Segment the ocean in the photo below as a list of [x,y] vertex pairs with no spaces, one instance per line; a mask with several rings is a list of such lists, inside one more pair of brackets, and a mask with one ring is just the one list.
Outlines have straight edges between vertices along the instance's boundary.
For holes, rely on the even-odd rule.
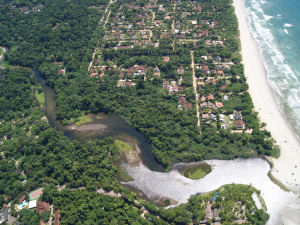
[[300,42],[300,0],[244,0],[244,5],[249,21],[250,28],[253,36],[258,44],[260,48],[264,63],[267,73],[269,82],[274,91],[276,99],[280,109],[288,122],[299,138],[300,136]]

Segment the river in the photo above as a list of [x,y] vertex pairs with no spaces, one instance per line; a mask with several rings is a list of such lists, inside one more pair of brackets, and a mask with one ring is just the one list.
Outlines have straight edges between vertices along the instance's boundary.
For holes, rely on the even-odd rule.
[[209,192],[223,185],[233,183],[246,184],[250,184],[262,192],[261,194],[265,201],[270,218],[267,224],[281,224],[282,218],[288,218],[281,215],[282,211],[286,215],[291,213],[291,208],[287,206],[293,204],[300,205],[296,202],[298,195],[291,192],[284,191],[269,178],[270,165],[265,159],[259,158],[228,160],[210,160],[205,162],[212,166],[213,171],[203,178],[198,180],[191,180],[181,175],[180,170],[185,166],[190,165],[181,163],[174,165],[172,171],[164,173],[163,168],[155,159],[151,153],[151,146],[143,135],[127,124],[119,117],[100,114],[90,116],[93,120],[90,124],[101,124],[107,126],[108,129],[95,131],[82,131],[70,130],[68,126],[64,126],[60,121],[56,120],[56,109],[55,92],[49,87],[45,85],[45,82],[38,71],[34,70],[35,75],[44,90],[46,101],[45,115],[47,116],[50,125],[63,132],[71,139],[102,138],[109,136],[131,144],[138,145],[141,150],[140,156],[142,162],[134,166],[122,161],[123,166],[130,176],[134,178],[134,181],[122,184],[132,187],[132,190],[142,193],[153,202],[157,202],[163,198],[168,198],[173,200],[178,203],[185,203],[191,195],[201,192]]

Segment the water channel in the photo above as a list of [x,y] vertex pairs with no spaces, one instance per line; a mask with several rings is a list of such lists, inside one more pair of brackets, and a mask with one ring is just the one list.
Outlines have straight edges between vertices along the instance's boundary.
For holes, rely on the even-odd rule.
[[54,91],[49,87],[45,85],[45,82],[38,71],[34,70],[34,74],[43,88],[45,93],[46,103],[45,113],[51,126],[62,131],[71,139],[102,138],[106,136],[110,136],[128,143],[138,145],[141,150],[140,155],[142,162],[135,166],[122,162],[125,169],[134,180],[125,184],[130,186],[137,192],[141,191],[152,201],[157,201],[163,198],[168,198],[173,200],[178,203],[185,203],[192,194],[211,191],[225,184],[235,183],[246,184],[250,184],[259,190],[261,190],[261,194],[265,201],[270,217],[268,224],[281,224],[282,219],[288,216],[281,216],[281,213],[292,213],[288,205],[295,204],[298,196],[291,192],[286,192],[273,182],[269,178],[270,165],[265,159],[259,158],[228,160],[210,160],[205,162],[213,167],[213,171],[203,178],[198,180],[191,180],[181,175],[180,171],[185,167],[193,164],[185,164],[181,163],[174,165],[173,169],[168,173],[163,173],[163,168],[155,159],[151,153],[151,146],[142,134],[138,132],[123,121],[120,117],[114,116],[108,116],[103,114],[91,115],[93,121],[88,124],[101,124],[107,126],[107,130],[85,131],[70,130],[68,126],[64,126],[60,121],[56,120],[56,104]]

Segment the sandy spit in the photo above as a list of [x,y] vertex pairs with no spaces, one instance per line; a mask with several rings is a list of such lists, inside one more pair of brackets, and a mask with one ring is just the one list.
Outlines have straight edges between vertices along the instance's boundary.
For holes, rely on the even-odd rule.
[[242,0],[234,0],[234,5],[239,24],[240,36],[242,49],[243,63],[245,67],[245,74],[247,78],[247,82],[249,85],[249,92],[255,105],[255,111],[259,112],[259,117],[261,121],[267,123],[266,129],[270,131],[277,144],[281,149],[281,156],[277,159],[272,159],[274,166],[272,173],[274,177],[291,190],[299,193],[300,189],[300,143],[296,136],[296,135],[288,124],[278,107],[278,105],[274,96],[274,91],[270,86],[268,82],[267,73],[260,52],[260,50],[251,33],[248,23],[248,19],[245,12]]

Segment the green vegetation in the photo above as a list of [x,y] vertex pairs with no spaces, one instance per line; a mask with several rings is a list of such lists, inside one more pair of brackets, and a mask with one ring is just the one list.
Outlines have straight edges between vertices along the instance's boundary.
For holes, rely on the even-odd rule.
[[127,143],[124,142],[119,140],[115,140],[115,142],[118,148],[123,152],[130,152],[134,151],[133,147]]
[[185,170],[184,172],[184,176],[191,179],[200,179],[202,178],[212,171],[211,168],[211,166],[207,164],[201,164],[193,166],[192,166]]
[[118,170],[118,175],[120,179],[124,182],[127,182],[135,180],[130,176],[128,174],[124,168],[120,166],[120,168]]
[[[198,224],[202,221],[206,220],[207,221],[217,220],[221,222],[221,224],[240,224],[238,223],[247,224],[265,224],[269,217],[269,215],[262,210],[258,210],[252,197],[252,194],[257,191],[253,187],[246,185],[229,184],[221,187],[214,191],[204,194],[191,196],[187,204],[182,204],[177,207],[169,209],[156,208],[151,205],[146,205],[151,211],[157,213],[161,219],[167,220],[171,224]],[[208,210],[210,210],[212,215],[214,209],[217,209],[218,214],[210,218],[206,217],[208,203],[212,204]]]
[[278,159],[280,156],[280,146],[278,145],[274,145],[274,147],[273,151],[271,155],[272,157]]
[[265,212],[266,210],[267,212],[267,208],[264,200],[260,194],[258,193],[257,192],[259,200]]
[[169,206],[170,204],[170,200],[169,199],[165,199],[163,202],[163,203],[165,206]]
[[[181,29],[195,29],[188,24],[184,24],[186,20],[195,20],[202,23],[194,33],[198,34],[202,30],[208,30],[210,36],[199,39],[197,46],[192,43],[179,43],[176,36],[164,38],[162,32],[171,27],[171,23],[166,22],[159,28],[153,29],[153,38],[148,38],[154,43],[159,41],[159,47],[137,45],[131,48],[113,49],[119,43],[110,35],[105,39],[106,32],[118,27],[115,20],[119,11],[137,31],[140,27],[136,24],[142,20],[135,17],[144,9],[135,6],[133,10],[122,7],[127,4],[144,5],[149,2],[125,0],[111,3],[111,15],[105,31],[99,23],[109,0],[85,0],[77,1],[43,0],[38,1],[24,0],[0,1],[0,30],[6,30],[0,33],[0,45],[9,48],[5,62],[1,65],[7,68],[0,72],[0,170],[0,207],[10,201],[13,207],[24,193],[28,201],[28,192],[44,186],[44,193],[41,200],[54,204],[55,209],[60,209],[61,224],[152,224],[149,218],[156,224],[181,224],[196,223],[205,218],[207,204],[210,200],[214,207],[218,209],[222,224],[230,224],[244,216],[249,224],[264,224],[269,216],[261,210],[257,210],[250,195],[254,191],[249,186],[235,185],[225,186],[217,190],[224,199],[218,198],[212,200],[216,192],[191,197],[188,203],[171,209],[164,209],[139,199],[136,195],[120,185],[116,179],[116,173],[124,180],[130,180],[125,170],[116,168],[112,163],[119,160],[123,151],[127,152],[133,150],[131,146],[108,137],[101,140],[70,140],[62,133],[53,128],[43,119],[43,113],[35,101],[32,87],[36,87],[36,97],[42,106],[43,100],[42,93],[37,81],[25,67],[37,68],[46,80],[46,84],[55,89],[57,104],[57,118],[63,121],[68,121],[72,118],[79,118],[77,126],[88,119],[82,115],[100,112],[119,115],[135,128],[144,134],[151,144],[155,158],[166,167],[170,167],[176,162],[188,162],[214,158],[221,159],[232,159],[238,157],[250,157],[252,148],[260,152],[271,156],[273,150],[272,141],[265,139],[271,135],[266,131],[260,131],[256,113],[252,113],[253,105],[248,93],[238,94],[248,89],[243,72],[243,65],[238,63],[238,55],[234,54],[238,49],[237,23],[230,0],[199,1],[203,12],[190,14],[184,19],[181,11],[194,9],[183,0],[181,8],[175,15],[175,19],[183,24]],[[205,123],[199,128],[197,124],[194,93],[192,85],[191,50],[195,51],[195,63],[203,64],[202,55],[206,55],[226,57],[236,63],[228,71],[227,75],[232,77],[226,91],[233,92],[232,96],[225,107],[230,110],[243,110],[243,118],[248,128],[253,128],[252,134],[234,134],[227,130],[220,129],[218,120],[215,127]],[[135,65],[141,65],[148,68],[145,77],[131,74],[125,79],[131,79],[135,85],[120,88],[116,87],[122,68],[127,69]],[[29,210],[22,210],[19,215],[20,224],[39,224],[40,219],[46,221],[46,213],[41,217]],[[91,77],[87,70],[96,46],[100,55],[96,55],[93,65],[107,67],[103,77]],[[162,85],[165,80],[178,82],[182,74],[182,92],[171,95],[163,92]],[[187,102],[192,103],[192,107],[186,110],[178,110],[178,100],[181,95],[185,95]],[[98,189],[117,192],[122,197],[114,197],[96,193]],[[204,92],[218,93],[222,80],[216,86],[208,85]],[[207,46],[204,42],[208,40],[224,40],[224,44]],[[171,2],[158,0],[158,4],[163,4],[168,11],[173,9]],[[157,19],[163,21],[165,14],[160,12],[154,7]],[[157,66],[160,70],[160,76],[153,77],[153,69]],[[213,28],[203,21],[211,23],[218,20],[218,25]],[[186,71],[180,75],[177,71],[181,64]],[[170,57],[169,63],[162,60],[165,55]],[[199,175],[200,171],[196,169],[191,175]],[[222,99],[221,94],[216,94],[216,100]],[[213,68],[213,60],[206,63]],[[60,191],[56,187],[67,186]],[[130,45],[128,40],[122,47]],[[191,33],[186,39],[193,38]],[[221,205],[226,209],[220,211]],[[246,210],[240,211],[244,205]],[[198,76],[203,76],[201,70]],[[170,203],[165,199],[164,204]]]
[[84,124],[92,121],[93,120],[89,117],[85,115],[83,115],[77,118],[72,118],[71,117],[70,122],[74,123],[78,126],[81,126],[79,125]]
[[45,97],[44,92],[40,84],[37,84],[35,87],[35,96],[37,100],[38,101],[41,108],[44,108],[45,106]]
[[4,49],[0,47],[0,56],[4,54]]

